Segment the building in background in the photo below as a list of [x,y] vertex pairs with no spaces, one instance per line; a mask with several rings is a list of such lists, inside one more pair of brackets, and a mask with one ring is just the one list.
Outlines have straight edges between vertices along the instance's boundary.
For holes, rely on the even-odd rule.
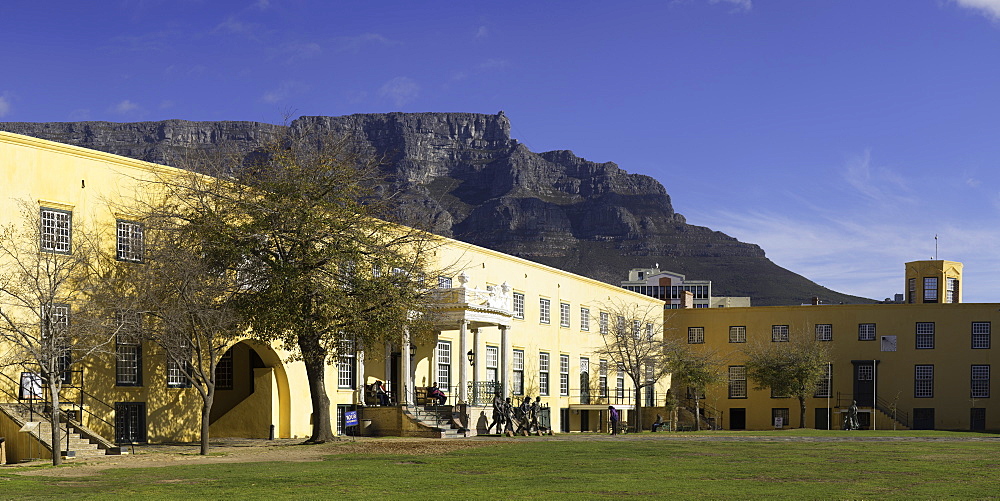
[[660,270],[658,263],[651,268],[635,268],[629,271],[629,279],[621,282],[623,288],[665,301],[665,309],[675,309],[684,308],[685,297],[684,292],[690,292],[692,302],[690,307],[697,308],[736,307],[750,307],[750,297],[714,297],[712,293],[711,280],[688,280],[684,275],[673,272]]
[[744,348],[754,343],[772,345],[803,336],[829,345],[831,355],[827,380],[807,402],[806,427],[841,429],[844,414],[853,400],[859,404],[861,428],[975,430],[1000,429],[1000,404],[992,395],[993,364],[992,323],[1000,321],[1000,303],[969,304],[960,302],[961,262],[935,260],[906,262],[907,303],[899,304],[782,306],[726,309],[713,311],[694,309],[678,310],[667,315],[667,332],[697,350],[715,351],[722,362],[726,381],[709,389],[703,404],[725,429],[772,429],[777,416],[783,418],[783,427],[798,426],[800,413],[797,399],[771,395],[768,390],[756,390],[746,376]]

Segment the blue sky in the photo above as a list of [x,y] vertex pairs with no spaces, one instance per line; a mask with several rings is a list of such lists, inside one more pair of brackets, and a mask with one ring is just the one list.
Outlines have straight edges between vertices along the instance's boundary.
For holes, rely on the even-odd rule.
[[568,149],[592,161],[613,161],[629,172],[647,174],[662,182],[687,220],[762,246],[773,261],[835,290],[880,299],[902,291],[904,261],[934,258],[937,234],[940,258],[965,262],[964,296],[967,302],[1000,302],[1000,226],[1000,139],[1000,0],[704,0],[529,2],[342,2],[311,0],[156,0],[13,2],[6,2],[0,20],[0,121],[252,120],[279,123],[286,116],[388,112],[453,111],[494,113],[502,109],[512,121],[512,135],[535,151]]

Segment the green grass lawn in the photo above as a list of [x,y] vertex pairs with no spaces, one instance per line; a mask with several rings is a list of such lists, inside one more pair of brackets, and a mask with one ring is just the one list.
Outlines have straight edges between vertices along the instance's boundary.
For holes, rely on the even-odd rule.
[[605,498],[629,496],[684,498],[807,498],[811,499],[912,498],[1000,498],[1000,440],[993,435],[959,434],[987,438],[983,441],[949,440],[957,434],[945,432],[865,432],[871,437],[932,437],[935,441],[756,441],[704,440],[704,436],[764,436],[773,437],[844,436],[843,432],[811,432],[804,430],[792,432],[694,434],[695,439],[652,439],[651,433],[622,439],[583,441],[545,441],[529,438],[491,446],[434,455],[337,455],[318,462],[217,464],[135,469],[116,469],[85,477],[24,476],[0,470],[0,499],[149,499],[178,498],[201,499],[327,499],[331,498],[388,499],[420,499],[432,496],[452,498]]

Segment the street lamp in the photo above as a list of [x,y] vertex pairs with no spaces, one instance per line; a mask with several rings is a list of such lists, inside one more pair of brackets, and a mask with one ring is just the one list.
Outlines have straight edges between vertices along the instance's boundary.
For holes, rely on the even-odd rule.
[[412,360],[415,356],[417,348],[414,343],[410,343],[409,346],[409,355]]
[[475,366],[474,365],[475,356],[474,352],[470,349],[467,353],[467,357],[471,365]]

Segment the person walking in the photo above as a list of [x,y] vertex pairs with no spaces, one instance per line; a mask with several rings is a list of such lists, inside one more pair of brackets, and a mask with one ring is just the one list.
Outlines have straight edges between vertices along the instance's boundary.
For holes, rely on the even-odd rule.
[[609,405],[608,408],[609,412],[609,416],[611,431],[611,435],[618,435],[618,425],[620,418],[618,411],[614,407]]

